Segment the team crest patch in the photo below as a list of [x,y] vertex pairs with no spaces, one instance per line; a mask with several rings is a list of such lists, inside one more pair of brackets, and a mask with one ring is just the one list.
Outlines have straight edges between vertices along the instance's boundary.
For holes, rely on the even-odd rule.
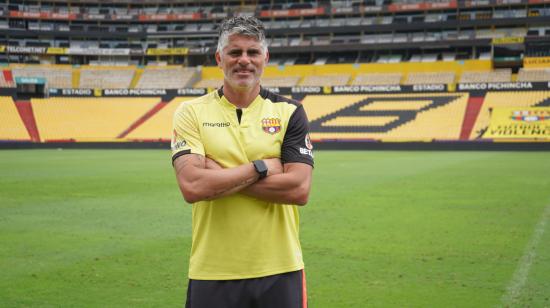
[[281,129],[281,120],[278,118],[266,118],[262,119],[262,126],[263,130],[267,133],[272,134],[278,133]]
[[311,150],[313,149],[313,144],[312,146],[311,140],[309,134],[307,134],[305,138],[305,144],[308,149]]

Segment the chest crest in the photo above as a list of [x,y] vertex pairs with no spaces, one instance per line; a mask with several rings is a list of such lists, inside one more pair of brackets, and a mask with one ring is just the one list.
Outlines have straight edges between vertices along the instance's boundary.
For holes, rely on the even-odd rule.
[[273,135],[281,131],[281,119],[279,118],[263,118],[261,121],[262,127],[264,132]]

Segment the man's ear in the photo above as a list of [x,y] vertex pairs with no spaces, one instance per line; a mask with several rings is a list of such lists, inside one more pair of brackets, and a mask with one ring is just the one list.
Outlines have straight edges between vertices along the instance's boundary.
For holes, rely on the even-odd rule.
[[221,56],[219,52],[217,50],[215,53],[215,57],[218,67],[221,67]]
[[268,63],[269,62],[269,58],[270,56],[269,51],[266,51],[265,63]]

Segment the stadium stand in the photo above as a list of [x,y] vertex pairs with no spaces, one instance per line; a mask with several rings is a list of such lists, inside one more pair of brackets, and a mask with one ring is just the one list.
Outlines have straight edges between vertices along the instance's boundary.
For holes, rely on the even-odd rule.
[[300,77],[298,76],[289,76],[285,77],[263,77],[261,81],[261,85],[268,87],[290,87],[295,86],[299,83]]
[[135,72],[133,67],[125,69],[103,68],[84,68],[80,69],[80,77],[79,88],[95,89],[96,88],[125,89],[129,89]]
[[[550,80],[549,57],[550,7],[539,1],[424,1],[416,0],[241,2],[237,1],[203,3],[199,8],[191,2],[169,1],[169,6],[158,2],[121,0],[114,4],[78,1],[67,7],[59,3],[18,1],[0,6],[0,63],[4,69],[0,77],[1,95],[20,96],[15,105],[32,140],[167,140],[166,130],[171,120],[169,115],[179,103],[191,98],[173,96],[203,93],[194,89],[179,91],[128,91],[135,95],[160,95],[164,97],[143,99],[149,103],[130,98],[104,98],[101,89],[141,89],[217,88],[223,84],[223,74],[216,65],[213,55],[216,49],[218,23],[223,17],[241,14],[254,15],[265,21],[271,61],[264,71],[262,86],[278,87],[281,94],[304,100],[316,138],[372,139],[388,141],[441,139],[466,140],[488,125],[487,107],[506,104],[504,93],[509,93],[508,100],[538,100]],[[47,88],[95,89],[93,91],[58,91],[31,93],[32,83],[15,89],[15,77],[38,77],[47,79]],[[319,91],[295,86],[322,86],[322,93],[351,91],[345,95],[309,95],[307,91]],[[25,101],[29,95],[52,95],[52,99]],[[355,94],[369,91],[403,91],[398,94]],[[526,91],[493,93],[486,94],[490,86],[502,92],[512,88]],[[128,114],[114,116],[124,109],[122,101],[136,103],[127,107]],[[445,84],[448,87],[410,87],[410,85]],[[533,85],[489,84],[531,81]],[[73,93],[98,98],[69,98]],[[378,87],[329,87],[344,85],[382,86]],[[424,89],[449,93],[415,93]],[[92,120],[83,116],[84,112],[91,114]],[[479,83],[479,85],[462,85],[458,83]],[[39,127],[30,128],[35,121]],[[105,118],[108,124],[99,124]]]
[[550,91],[509,91],[504,92],[488,92],[485,97],[483,105],[480,111],[469,139],[477,139],[483,131],[488,127],[490,121],[491,111],[496,107],[534,107],[544,102],[550,105]]
[[46,78],[48,87],[57,88],[71,88],[72,86],[71,79],[72,81],[72,70],[70,66],[62,66],[54,65],[56,66],[44,65],[40,66],[32,65],[31,66],[27,65],[28,66],[16,66],[12,68],[12,73],[14,77],[35,77]]
[[351,74],[332,74],[328,75],[318,75],[308,76],[304,77],[300,84],[302,86],[331,86],[346,85],[351,78]]
[[143,71],[141,77],[137,83],[136,88],[145,89],[170,89],[190,87],[199,79],[197,71],[193,68],[173,67],[175,68],[150,67],[146,67]]
[[460,78],[460,83],[472,83],[495,82],[510,82],[512,73],[510,69],[498,69],[491,71],[469,71],[463,72]]
[[400,55],[382,55],[375,61],[378,63],[397,63],[401,62],[402,58],[402,56]]
[[0,140],[12,140],[29,141],[30,137],[26,128],[11,97],[0,96]]
[[197,88],[216,88],[220,87],[223,83],[223,79],[217,79],[211,78],[213,79],[202,79],[195,84],[194,87]]
[[328,96],[324,95],[308,95],[301,101],[307,113],[309,121],[312,121],[321,118],[337,111],[341,109],[350,105],[350,103],[356,102],[366,97],[365,95],[332,95]]
[[524,81],[541,82],[545,82],[550,81],[550,69],[534,69],[528,70],[521,68],[523,69],[520,69],[517,77],[517,81]]
[[402,77],[402,73],[370,73],[366,74],[358,74],[352,82],[353,85],[395,85],[400,84]]
[[37,124],[42,140],[46,141],[61,140],[90,141],[117,141],[117,137],[139,118],[159,102],[159,98],[66,98],[61,97],[45,99],[32,99],[32,104]]
[[0,73],[0,88],[11,88],[15,87],[15,83],[14,82],[11,70],[2,70]]
[[310,118],[310,130],[312,139],[317,140],[359,139],[359,140],[406,141],[458,140],[460,134],[468,97],[468,93],[444,94],[426,93],[422,94],[391,94],[369,95],[332,95],[328,96],[310,95],[306,96],[302,102]]
[[195,97],[176,97],[165,105],[162,109],[141,125],[129,133],[124,139],[131,140],[170,140],[172,132],[172,121],[174,113],[177,107],[183,102],[193,99]]
[[[447,105],[419,112],[415,120],[405,124],[394,132],[390,132],[387,136],[381,139],[387,141],[393,139],[401,140],[414,139],[431,140],[429,139],[440,140],[455,140],[459,139],[467,103],[468,98],[468,94],[461,93]],[[433,96],[430,94],[414,96],[422,99],[426,96]],[[445,94],[440,97],[448,97],[450,94]]]
[[409,73],[406,80],[403,84],[451,84],[455,82],[455,72],[427,72],[425,73]]

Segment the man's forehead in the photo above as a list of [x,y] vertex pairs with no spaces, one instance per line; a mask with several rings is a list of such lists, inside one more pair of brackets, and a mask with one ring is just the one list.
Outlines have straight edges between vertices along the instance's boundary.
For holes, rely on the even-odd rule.
[[233,34],[229,36],[229,40],[227,45],[226,48],[233,49],[262,49],[262,45],[258,39],[252,36],[248,36],[240,34]]

